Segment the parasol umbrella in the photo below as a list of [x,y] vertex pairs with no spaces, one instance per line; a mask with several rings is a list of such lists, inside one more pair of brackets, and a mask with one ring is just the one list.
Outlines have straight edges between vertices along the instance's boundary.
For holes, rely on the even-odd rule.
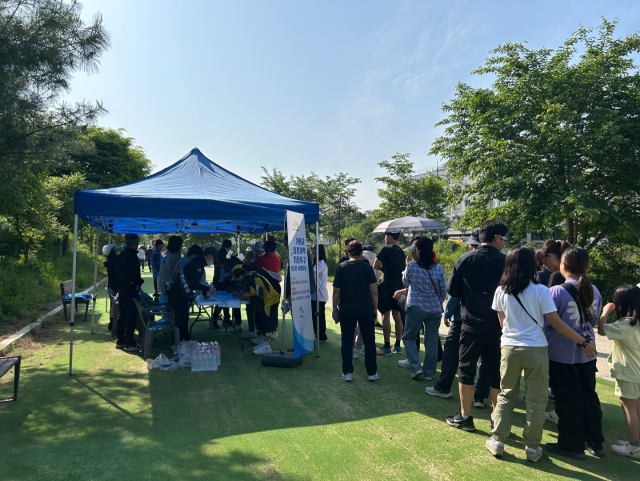
[[394,233],[399,232],[422,232],[446,230],[445,226],[435,220],[424,218],[409,216],[404,217],[384,222],[377,226],[373,231],[375,233],[379,233],[390,232]]

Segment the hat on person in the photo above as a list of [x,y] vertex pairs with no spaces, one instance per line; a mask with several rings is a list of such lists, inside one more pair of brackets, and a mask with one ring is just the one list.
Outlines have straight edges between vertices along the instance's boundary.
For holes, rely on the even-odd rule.
[[104,246],[103,245],[102,251],[103,255],[108,256],[110,253],[112,249],[116,247],[116,243],[112,243]]
[[248,246],[245,251],[246,252],[251,252],[253,250],[252,247]]
[[470,236],[464,237],[462,239],[465,244],[470,245],[478,246],[482,244],[480,243],[479,238],[479,229],[474,229],[474,230]]
[[256,241],[253,250],[256,251],[262,251],[264,250],[263,243],[262,241]]
[[163,239],[157,239],[154,244],[155,245],[164,245],[163,241],[161,240]]
[[405,252],[414,252],[416,251],[416,247],[415,244],[411,244],[410,246],[402,250]]

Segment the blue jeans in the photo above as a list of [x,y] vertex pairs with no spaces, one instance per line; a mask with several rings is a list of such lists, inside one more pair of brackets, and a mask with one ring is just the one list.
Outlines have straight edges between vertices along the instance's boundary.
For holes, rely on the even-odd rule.
[[415,342],[418,332],[424,323],[425,329],[424,337],[425,355],[424,364],[422,368],[425,377],[431,377],[435,376],[437,368],[437,356],[438,352],[437,345],[439,341],[439,329],[442,313],[428,313],[415,306],[410,306],[406,312],[406,316],[405,327],[402,338],[405,347],[407,358],[411,366],[413,372],[417,371],[421,369],[418,350]]

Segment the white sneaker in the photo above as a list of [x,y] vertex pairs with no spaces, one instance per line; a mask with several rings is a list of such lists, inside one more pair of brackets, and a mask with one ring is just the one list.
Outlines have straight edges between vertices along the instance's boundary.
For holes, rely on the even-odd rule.
[[263,343],[264,341],[262,336],[259,337],[257,336],[254,338],[252,338],[252,343],[256,345],[259,345]]
[[397,362],[400,367],[409,368],[411,367],[409,361],[406,359],[404,359]]
[[258,355],[262,355],[267,353],[272,352],[272,348],[268,342],[265,342],[257,347],[253,350],[254,354]]
[[257,336],[258,335],[254,332],[256,331],[246,331],[242,336],[243,339],[255,339]]
[[363,347],[360,352],[361,355],[364,356],[365,356],[365,348]]
[[352,374],[350,373],[346,374],[342,374],[341,379],[345,381],[346,382],[352,382]]
[[498,441],[492,436],[486,441],[485,446],[494,457],[499,458],[503,457],[504,451],[504,443]]
[[558,424],[559,418],[554,409],[553,411],[549,412],[545,412],[545,417],[546,421],[553,422],[551,423]]
[[539,447],[536,449],[528,448],[530,447],[525,446],[525,452],[527,461],[534,462],[534,463],[538,461],[543,455],[543,451],[541,447]]
[[277,330],[274,330],[271,334],[271,336],[270,336],[272,340],[274,340],[278,338],[278,334]]
[[358,358],[357,351],[354,347],[353,350],[352,355],[352,359],[356,359]]
[[368,381],[373,382],[379,380],[379,375],[377,374],[373,374],[375,375],[368,376]]

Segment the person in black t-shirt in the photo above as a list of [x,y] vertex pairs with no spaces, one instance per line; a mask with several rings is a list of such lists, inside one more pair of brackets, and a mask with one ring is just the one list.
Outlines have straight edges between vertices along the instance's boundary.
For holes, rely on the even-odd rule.
[[382,283],[379,286],[379,297],[378,310],[383,316],[383,324],[384,348],[376,350],[379,355],[391,355],[390,336],[391,332],[390,319],[392,314],[395,324],[395,328],[396,340],[394,348],[397,353],[401,352],[400,342],[403,332],[403,327],[401,319],[401,309],[397,302],[393,297],[395,292],[404,288],[402,280],[402,273],[405,268],[405,257],[404,252],[398,245],[399,233],[385,232],[385,240],[386,246],[382,248],[378,254],[375,262],[373,268],[382,271],[384,276]]
[[341,324],[342,379],[348,382],[352,381],[353,366],[352,349],[356,325],[359,325],[365,348],[365,365],[369,381],[378,381],[375,347],[375,339],[374,324],[378,301],[377,282],[373,269],[368,262],[361,262],[362,252],[362,244],[353,240],[346,249],[350,259],[340,264],[336,269],[333,287],[333,319]]
[[338,265],[344,262],[349,260],[349,258],[347,248],[350,243],[357,240],[353,237],[347,237],[344,242],[345,249],[344,253],[340,259],[338,263]]

